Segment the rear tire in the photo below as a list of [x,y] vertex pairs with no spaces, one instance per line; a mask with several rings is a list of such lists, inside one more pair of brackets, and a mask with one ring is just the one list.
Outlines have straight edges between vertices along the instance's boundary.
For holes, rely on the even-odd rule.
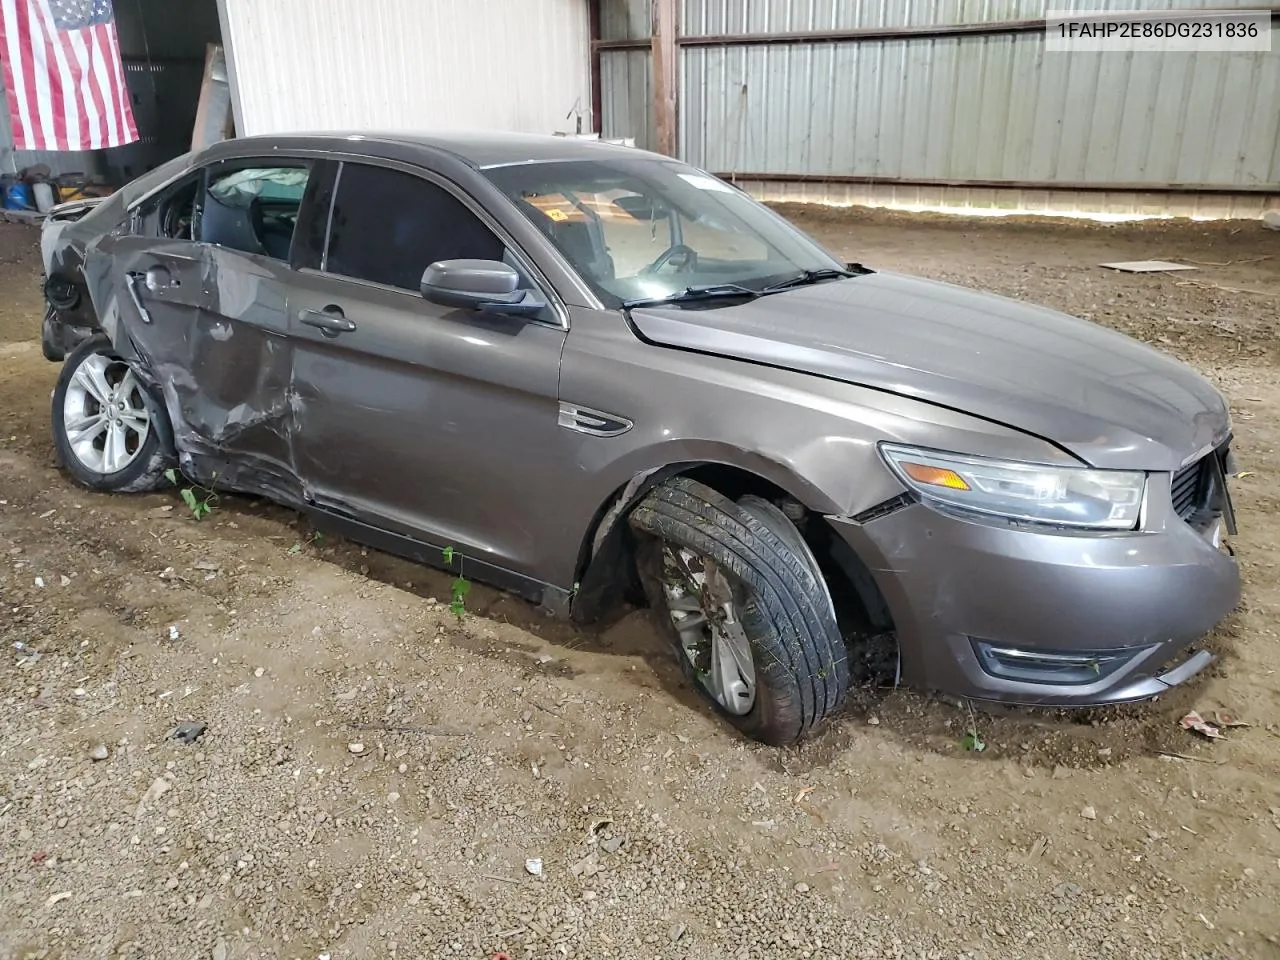
[[[848,687],[848,660],[825,581],[799,531],[776,507],[757,497],[744,497],[737,503],[688,478],[679,477],[655,487],[631,513],[629,523],[638,536],[637,566],[657,627],[673,643],[687,676],[728,721],[749,737],[770,745],[786,746],[809,735],[842,707]],[[738,684],[723,684],[725,655],[715,656],[744,634],[752,663],[738,673]],[[708,637],[703,646],[695,642],[698,629]],[[693,615],[695,630],[685,626]]]
[[174,461],[162,438],[169,435],[164,411],[103,336],[84,341],[66,356],[52,398],[52,429],[55,448],[61,465],[76,481],[89,488],[106,492],[130,493],[156,490],[166,485],[165,471]]

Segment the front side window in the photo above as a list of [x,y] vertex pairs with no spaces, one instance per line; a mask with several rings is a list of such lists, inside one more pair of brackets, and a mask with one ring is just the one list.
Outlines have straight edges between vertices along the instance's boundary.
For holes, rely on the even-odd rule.
[[288,262],[299,211],[309,178],[309,167],[301,162],[294,165],[253,166],[211,170],[206,178],[204,194],[198,212],[198,233],[201,241]]
[[454,259],[504,260],[505,244],[473,213],[448,191],[414,174],[365,164],[343,163],[333,206],[325,267],[325,272],[417,292],[426,268],[435,261]]
[[839,269],[842,265],[784,220],[733,187],[679,162],[639,158],[517,164],[482,171],[557,247],[606,303],[615,307],[626,301],[666,297],[693,285],[737,284],[754,290],[810,270]]

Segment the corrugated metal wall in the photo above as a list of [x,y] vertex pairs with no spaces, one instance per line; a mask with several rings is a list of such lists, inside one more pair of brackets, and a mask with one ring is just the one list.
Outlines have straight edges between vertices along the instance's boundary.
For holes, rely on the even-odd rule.
[[[1128,54],[1045,53],[1042,32],[809,42],[690,44],[680,46],[680,153],[685,160],[717,172],[900,181],[997,182],[1163,188],[1172,185],[1280,189],[1280,33],[1273,22],[1271,53]],[[1025,0],[682,0],[681,37],[720,37],[861,28],[921,27],[1030,19],[1071,4]],[[651,142],[651,117],[637,108],[649,103],[646,55],[639,50],[603,50],[601,57],[606,132]],[[647,37],[649,0],[605,0],[604,41]],[[1091,10],[1241,6],[1237,0],[1089,0]]]
[[241,109],[239,128],[246,134],[328,129],[495,129],[545,133],[574,130],[573,110],[582,111],[584,130],[591,130],[589,34],[586,0],[387,0],[225,0],[223,29]]
[[[651,52],[647,49],[601,51],[600,56],[601,119],[602,136],[606,138],[634,137],[637,147],[653,150],[656,146],[653,111]],[[650,2],[646,0],[600,0],[600,33],[603,40],[648,42],[651,28]]]

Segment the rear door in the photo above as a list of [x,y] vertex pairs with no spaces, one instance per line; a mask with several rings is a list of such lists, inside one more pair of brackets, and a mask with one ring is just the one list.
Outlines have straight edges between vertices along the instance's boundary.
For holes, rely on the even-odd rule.
[[85,272],[99,277],[98,289],[113,291],[115,313],[95,302],[101,316],[118,316],[122,331],[109,331],[114,339],[124,334],[163,390],[185,469],[232,486],[269,486],[286,493],[291,487],[288,390],[290,371],[286,301],[293,230],[311,172],[312,160],[276,156],[220,162],[194,173],[139,208],[129,233],[105,239],[87,263]]
[[229,457],[223,469],[254,470],[257,483],[289,482],[292,472],[289,441],[290,415],[288,396],[291,362],[288,338],[287,293],[292,273],[289,261],[294,230],[312,168],[311,160],[274,157],[223,162],[206,168],[196,230],[203,253],[202,308],[185,351],[183,365],[190,373],[194,392],[188,399],[188,424]]
[[299,271],[289,300],[296,416],[293,455],[311,500],[335,513],[534,577],[540,563],[537,510],[554,489],[563,431],[557,427],[559,365],[566,332],[558,306],[534,319],[495,316],[433,305],[420,296],[420,280],[430,262],[458,258],[507,260],[551,301],[552,293],[482,208],[455,186],[418,168],[344,161],[333,186],[327,247],[314,251],[315,265]]

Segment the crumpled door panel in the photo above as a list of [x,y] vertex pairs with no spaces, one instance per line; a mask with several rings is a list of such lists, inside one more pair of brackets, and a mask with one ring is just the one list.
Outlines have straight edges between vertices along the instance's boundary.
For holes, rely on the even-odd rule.
[[297,499],[291,453],[291,355],[287,337],[286,266],[226,249],[196,243],[127,236],[105,238],[87,250],[84,269],[86,284],[103,328],[122,357],[137,361],[138,372],[163,398],[174,432],[174,444],[185,473],[200,481]]

